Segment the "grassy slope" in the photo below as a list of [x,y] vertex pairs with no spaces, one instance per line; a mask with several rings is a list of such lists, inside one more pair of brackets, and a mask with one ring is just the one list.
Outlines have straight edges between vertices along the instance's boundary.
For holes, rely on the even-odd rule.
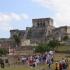
[[[1,69],[0,67],[0,70],[42,70],[44,68],[47,70],[48,66],[47,68],[47,65],[42,65],[34,69],[27,66],[24,66],[20,65],[22,66],[18,65],[20,66],[17,66],[13,67],[15,66],[9,67],[4,68],[6,69]],[[56,53],[54,58],[56,62],[57,61],[60,61],[63,57],[64,59],[66,55],[70,55],[69,54],[59,53],[61,54],[57,53],[59,54]],[[59,46],[57,50],[60,51],[70,51],[70,46],[60,46],[60,48]],[[52,68],[52,70],[54,70],[55,66],[53,63]],[[69,60],[70,62],[70,58],[68,58]]]
[[55,50],[60,51],[70,51],[70,46],[60,46]]
[[[0,68],[0,70],[49,70],[47,64],[42,64],[44,65],[41,65],[35,68],[31,68],[27,66],[21,66],[9,67],[7,69],[7,67],[3,69]],[[51,70],[55,70],[55,64],[52,64],[51,66]],[[69,67],[69,69],[70,69],[70,68]]]

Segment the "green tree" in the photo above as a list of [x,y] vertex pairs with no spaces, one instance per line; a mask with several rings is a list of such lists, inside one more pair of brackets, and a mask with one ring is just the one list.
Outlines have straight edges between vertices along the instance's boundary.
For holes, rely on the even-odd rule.
[[0,48],[0,56],[8,54],[8,50],[4,48]]
[[55,40],[52,40],[47,43],[42,43],[35,47],[35,52],[44,53],[47,51],[54,50],[57,48],[58,48],[59,44],[60,45],[59,41]]
[[13,35],[13,38],[16,45],[16,47],[20,46],[20,33]]
[[30,39],[31,37],[32,32],[31,27],[28,31],[27,38]]
[[41,53],[45,53],[45,52],[50,50],[50,47],[46,44],[48,43],[43,43],[39,44],[39,45],[35,47],[35,52]]
[[52,41],[49,41],[48,46],[51,50],[55,50],[53,49],[58,48],[59,44],[60,45],[59,41],[55,40],[51,40]]
[[63,37],[63,41],[65,41],[69,39],[69,37],[67,35]]

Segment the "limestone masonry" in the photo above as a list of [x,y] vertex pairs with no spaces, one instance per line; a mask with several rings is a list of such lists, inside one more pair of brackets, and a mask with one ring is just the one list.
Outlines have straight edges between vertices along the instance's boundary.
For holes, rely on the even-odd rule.
[[51,18],[40,18],[36,19],[32,19],[32,25],[33,23],[32,27],[26,27],[26,30],[17,30],[19,29],[15,30],[10,30],[10,38],[8,39],[0,39],[0,45],[1,47],[4,42],[8,44],[9,46],[8,42],[9,44],[10,42],[11,46],[14,46],[13,37],[14,35],[18,35],[18,33],[20,38],[21,44],[21,46],[32,45],[36,45],[37,43],[41,43],[48,42],[50,40],[54,39],[59,41],[63,41],[64,37],[67,36],[70,40],[70,26],[62,26],[57,28],[53,25],[54,23],[53,19]]

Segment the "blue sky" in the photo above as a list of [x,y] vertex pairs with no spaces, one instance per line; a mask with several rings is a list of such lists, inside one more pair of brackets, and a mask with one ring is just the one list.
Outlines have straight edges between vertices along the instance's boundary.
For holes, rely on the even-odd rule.
[[[58,1],[55,0],[0,0],[0,38],[5,38],[10,36],[10,34],[9,30],[14,29],[25,29],[27,27],[31,27],[32,25],[32,19],[35,18],[43,17],[41,18],[46,17],[52,17],[54,20],[54,24],[55,26],[70,25],[69,22],[65,22],[70,19],[66,19],[69,18],[69,15],[65,14],[68,10],[66,12],[62,12],[62,9],[63,11],[67,9],[63,9],[63,6],[62,5],[64,5],[66,7],[68,6],[66,6],[65,5],[69,5],[67,4],[69,3],[70,3],[69,1],[68,3],[65,3],[67,2],[62,3],[61,0],[56,0]],[[62,6],[57,5],[59,4]],[[60,14],[63,13],[62,15]],[[55,3],[53,2],[55,1]]]

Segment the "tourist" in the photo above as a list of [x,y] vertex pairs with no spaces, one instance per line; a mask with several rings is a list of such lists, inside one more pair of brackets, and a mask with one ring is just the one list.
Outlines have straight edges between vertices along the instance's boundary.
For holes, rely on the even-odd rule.
[[55,70],[58,70],[58,62],[56,62],[55,66]]
[[31,55],[28,60],[29,67],[30,66],[34,65],[33,64],[33,57]]
[[63,65],[62,64],[63,68],[62,70],[67,70],[68,68],[68,63],[67,59],[62,63]]
[[61,65],[63,66],[62,70],[67,70],[67,66],[65,62]]
[[5,59],[5,63],[9,66],[10,66],[9,60],[7,59]]
[[35,64],[36,66],[40,63],[39,58],[36,58],[35,60]]
[[5,67],[4,60],[1,59],[1,68],[4,68]]
[[59,65],[59,70],[62,70],[63,66],[62,68],[62,62],[60,60]]
[[68,59],[65,59],[67,70],[68,70],[69,66]]
[[47,61],[48,65],[49,70],[51,67],[52,62],[49,58]]
[[22,57],[21,60],[24,65],[26,61],[26,57]]
[[61,63],[62,61],[62,70],[67,70],[67,66],[66,62],[64,58],[63,57]]

